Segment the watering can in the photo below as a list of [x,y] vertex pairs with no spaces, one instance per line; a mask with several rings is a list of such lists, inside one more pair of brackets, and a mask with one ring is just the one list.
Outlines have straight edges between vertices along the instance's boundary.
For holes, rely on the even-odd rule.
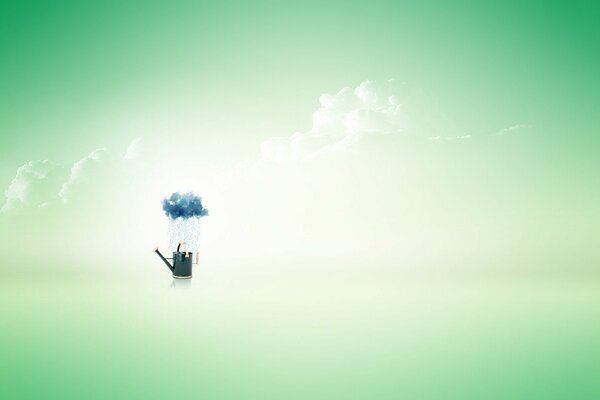
[[[173,258],[165,258],[158,249],[158,246],[154,250],[167,266],[172,273],[174,278],[183,279],[187,279],[192,278],[192,263],[193,253],[184,251],[180,251],[181,242],[177,247],[177,251],[173,252]],[[173,261],[173,264],[169,263],[169,259]]]

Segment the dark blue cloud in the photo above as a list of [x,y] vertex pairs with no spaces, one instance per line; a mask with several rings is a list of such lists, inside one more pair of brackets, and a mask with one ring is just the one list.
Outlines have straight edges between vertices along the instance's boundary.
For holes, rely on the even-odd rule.
[[208,215],[208,210],[202,206],[201,199],[200,197],[191,192],[183,193],[175,192],[170,197],[163,199],[163,209],[169,218],[174,219],[181,217],[186,219],[193,217],[199,218]]

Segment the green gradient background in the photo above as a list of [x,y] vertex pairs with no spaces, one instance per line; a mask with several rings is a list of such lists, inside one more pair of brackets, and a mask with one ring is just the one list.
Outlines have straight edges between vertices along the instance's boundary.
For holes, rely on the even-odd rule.
[[[170,165],[163,174],[131,182],[127,176],[100,184],[78,205],[41,214],[5,215],[0,220],[0,398],[64,398],[449,399],[592,399],[600,397],[600,299],[598,279],[600,225],[599,96],[600,10],[593,2],[341,2],[257,2],[205,4],[179,1],[101,2],[0,2],[0,185],[7,188],[17,168],[30,160],[49,159],[68,166],[99,146],[119,151],[138,135],[165,150],[151,155],[157,165]],[[197,171],[212,165],[222,169],[258,154],[257,144],[269,137],[307,130],[319,96],[368,79],[382,79],[398,77],[430,95],[460,134],[487,135],[520,122],[534,126],[534,135],[508,142],[484,141],[440,147],[395,142],[390,146],[374,144],[356,161],[323,162],[306,168],[278,170],[256,185],[225,192],[222,210],[218,201],[207,204],[220,233],[207,229],[202,264],[191,283],[172,283],[165,268],[148,251],[163,222],[155,205],[165,183],[189,164]],[[111,205],[112,192],[130,184],[138,190],[130,208]],[[235,223],[238,199],[248,201],[260,214]],[[303,174],[320,177],[300,187],[280,183]],[[297,197],[293,200],[263,188],[282,187]],[[229,225],[218,225],[223,210],[232,210]],[[183,143],[179,163],[168,162]],[[97,203],[109,204],[95,217]]]

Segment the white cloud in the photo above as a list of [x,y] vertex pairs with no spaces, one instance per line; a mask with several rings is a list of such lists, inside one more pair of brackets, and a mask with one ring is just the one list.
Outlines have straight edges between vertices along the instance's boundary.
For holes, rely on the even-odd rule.
[[141,156],[141,150],[142,143],[141,145],[142,140],[139,136],[138,138],[133,139],[129,145],[123,158],[126,160],[136,160],[140,158]]
[[[271,137],[260,144],[261,162],[284,162],[306,160],[332,153],[354,153],[358,151],[361,142],[377,136],[396,137],[400,135],[410,136],[419,140],[427,140],[433,143],[467,142],[478,138],[470,134],[461,132],[441,109],[439,104],[418,90],[409,90],[405,84],[393,79],[383,81],[366,80],[354,88],[346,87],[334,94],[322,94],[319,98],[319,107],[313,114],[311,128],[306,132],[299,132],[292,135]],[[531,130],[531,125],[517,124],[494,134],[501,136],[520,134]]]
[[515,124],[515,125],[502,129],[494,134],[496,136],[503,136],[518,135],[528,133],[533,129],[533,126],[529,124]]
[[297,132],[290,136],[278,136],[270,138],[263,142],[260,146],[261,156],[263,160],[277,161],[298,160],[304,159],[316,155],[324,149],[328,148],[331,144],[339,141],[343,141],[343,138],[332,141],[331,138],[315,135],[308,133],[303,133]]
[[472,138],[472,135],[468,134],[464,134],[466,135],[450,136],[443,136],[439,135],[430,137],[427,139],[432,142],[437,143],[455,141],[468,140]]
[[395,80],[391,79],[384,82],[366,80],[353,89],[347,87],[342,89],[337,94],[322,94],[319,99],[320,106],[313,114],[311,129],[305,133],[296,133],[291,136],[283,136],[273,137],[260,144],[262,160],[279,161],[298,160],[331,152],[349,152],[356,151],[356,146],[364,136],[379,134],[391,134],[403,132],[406,128],[407,119],[402,105],[400,101],[402,85]]
[[5,213],[29,206],[43,208],[57,195],[48,196],[48,193],[55,193],[60,186],[61,179],[64,179],[64,169],[59,165],[47,160],[32,160],[18,168],[15,177],[5,191],[5,202],[0,209],[0,212]]
[[106,148],[99,148],[90,153],[89,155],[76,162],[71,169],[70,175],[67,181],[62,186],[58,194],[63,203],[68,203],[72,194],[73,187],[85,179],[85,177],[89,169],[94,168],[108,158],[108,153]]
[[[105,148],[98,148],[76,162],[69,170],[60,165],[47,160],[33,160],[19,167],[13,180],[5,191],[5,202],[0,208],[0,212],[6,213],[25,208],[46,209],[56,203],[64,205],[70,203],[76,196],[78,201],[86,201],[93,197],[93,193],[89,193],[90,197],[85,198],[85,192],[93,192],[98,183],[116,180],[116,174],[122,175],[128,170],[119,167],[114,161],[109,151]],[[141,138],[136,138],[129,145],[121,163],[122,167],[128,165],[127,161],[135,160],[140,157]]]
[[[407,135],[437,143],[466,141],[472,138],[470,134],[462,134],[454,129],[453,124],[437,109],[437,104],[418,91],[408,92],[405,84],[391,79],[381,82],[366,80],[354,88],[346,87],[334,94],[322,94],[319,98],[319,106],[312,116],[312,124],[309,130],[288,135],[272,137],[260,144],[260,159],[240,164],[221,174],[228,179],[218,179],[227,182],[251,180],[262,172],[264,166],[274,163],[309,160],[334,153],[350,153],[357,152],[362,142],[377,137],[395,138],[399,135]],[[70,203],[76,193],[93,192],[97,182],[112,182],[116,170],[108,168],[109,153],[104,147],[95,150],[75,163],[69,171],[49,161],[32,161],[20,167],[14,179],[6,190],[6,200],[0,211],[5,212],[27,205],[43,209],[59,199],[62,204]],[[120,170],[121,174],[128,169],[148,169],[148,165],[130,161],[138,160],[147,150],[155,150],[156,146],[149,146],[139,136],[130,142],[120,161],[127,168]],[[501,136],[520,134],[531,129],[530,125],[518,124],[498,131],[494,135]],[[86,201],[84,197],[78,197],[75,201]],[[89,186],[81,185],[87,181]]]

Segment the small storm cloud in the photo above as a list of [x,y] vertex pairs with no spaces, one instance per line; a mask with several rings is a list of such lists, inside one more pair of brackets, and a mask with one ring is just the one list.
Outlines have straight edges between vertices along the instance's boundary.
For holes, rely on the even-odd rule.
[[44,208],[48,206],[52,201],[57,199],[56,194],[60,186],[66,175],[64,168],[60,165],[47,160],[32,160],[18,168],[15,176],[5,191],[5,201],[0,210],[0,212],[5,213],[30,207]]

